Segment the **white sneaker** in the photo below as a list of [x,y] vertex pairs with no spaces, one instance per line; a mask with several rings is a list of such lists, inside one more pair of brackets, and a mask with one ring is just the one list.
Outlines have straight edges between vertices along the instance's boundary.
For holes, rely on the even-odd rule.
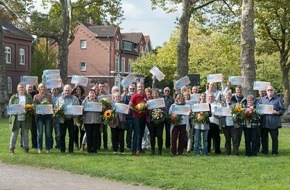
[[117,153],[118,152],[113,152],[113,155],[116,155]]

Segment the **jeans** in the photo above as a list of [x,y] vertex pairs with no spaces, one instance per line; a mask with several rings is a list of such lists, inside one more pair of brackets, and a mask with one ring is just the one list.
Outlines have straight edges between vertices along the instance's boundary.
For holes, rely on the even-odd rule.
[[56,146],[54,146],[58,149],[60,149],[60,125],[59,118],[53,118],[53,127],[55,136],[55,140]]
[[263,128],[261,129],[262,139],[262,153],[264,154],[268,154],[268,145],[269,147],[268,133],[270,133],[272,141],[272,154],[278,154],[278,136],[279,132],[278,131],[278,127],[277,129],[273,129]]
[[[201,143],[201,133],[204,135],[202,135],[203,137],[203,154],[205,157],[208,153],[208,131],[210,130],[207,130],[195,129],[195,145],[200,145]],[[194,148],[195,152],[195,155],[200,155],[200,148],[199,146],[195,146]]]
[[66,119],[65,118],[64,123],[60,123],[60,138],[61,152],[65,152],[66,148],[65,138],[66,136],[66,132],[68,128],[69,138],[69,152],[72,153],[73,153],[74,133],[74,124],[73,119]]
[[16,121],[15,120],[16,124],[14,132],[13,130],[10,138],[10,149],[15,149],[16,143],[18,136],[20,128],[21,128],[21,132],[22,136],[21,140],[22,140],[21,144],[22,144],[24,149],[28,149],[29,148],[28,141],[28,129],[26,129],[25,125],[25,121]]
[[184,125],[175,125],[172,130],[172,155],[176,155],[177,149],[177,139],[178,141],[178,154],[181,155],[183,154],[183,150],[185,145],[184,143],[184,139],[186,134],[186,126]]
[[51,124],[52,116],[50,115],[37,115],[35,118],[35,120],[37,128],[37,140],[38,150],[42,150],[43,148],[43,128],[45,132],[45,140],[46,150],[50,150],[52,147],[53,140],[52,137],[52,131]]
[[133,146],[132,151],[141,151],[142,142],[142,138],[144,134],[145,126],[145,118],[133,118],[134,125],[133,126],[133,132],[134,130],[133,139]]
[[255,128],[246,128],[245,126],[244,131],[245,144],[246,156],[257,156],[257,129]]
[[127,129],[126,127],[127,132],[126,137],[126,145],[129,150],[133,149],[132,148],[132,136],[133,124],[133,120],[129,119],[131,120],[127,120],[126,123],[126,125]]
[[225,141],[226,154],[229,155],[231,154],[231,140],[233,144],[234,153],[235,155],[239,155],[239,149],[240,141],[239,143],[238,132],[242,129],[238,129],[233,126],[225,126],[223,129],[224,134],[226,143]]

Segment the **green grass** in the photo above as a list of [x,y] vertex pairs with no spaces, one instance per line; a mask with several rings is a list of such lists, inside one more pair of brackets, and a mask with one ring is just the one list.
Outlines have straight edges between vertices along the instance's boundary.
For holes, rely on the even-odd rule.
[[[41,168],[52,168],[95,177],[100,177],[136,185],[140,184],[165,189],[249,189],[272,189],[290,189],[290,174],[289,160],[290,128],[281,128],[279,136],[279,157],[266,156],[248,157],[244,156],[244,146],[243,141],[240,148],[242,156],[227,156],[223,154],[218,156],[211,154],[207,157],[195,157],[193,154],[181,156],[171,157],[170,150],[164,149],[163,156],[150,156],[148,152],[138,157],[132,157],[129,151],[124,155],[112,155],[111,151],[100,150],[98,154],[92,155],[76,151],[73,155],[60,153],[56,150],[52,150],[51,154],[44,154],[38,155],[36,150],[31,150],[29,154],[24,154],[18,146],[15,150],[16,155],[10,156],[8,152],[10,133],[6,119],[0,121],[0,161],[11,164],[28,165]],[[19,139],[16,144],[19,145]],[[224,140],[223,134],[221,139]]]

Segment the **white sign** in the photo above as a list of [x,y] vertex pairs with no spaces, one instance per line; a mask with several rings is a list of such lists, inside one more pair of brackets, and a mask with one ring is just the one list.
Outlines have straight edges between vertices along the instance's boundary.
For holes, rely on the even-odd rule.
[[49,75],[60,75],[60,70],[58,69],[52,69],[50,70],[43,70],[43,75],[46,75],[44,76]]
[[130,86],[130,85],[138,78],[134,76],[136,75],[130,74],[128,75],[121,81],[121,85],[125,88]]
[[72,77],[71,83],[74,84],[86,87],[88,84],[88,78],[82,76],[74,75]]
[[244,86],[245,82],[245,80],[244,76],[230,76],[229,78],[229,82],[230,81],[232,85],[239,85]]
[[197,104],[193,104],[192,108],[192,112],[198,112],[209,111],[210,109],[209,108],[209,104],[207,103],[201,103]]
[[21,83],[25,85],[30,84],[28,85],[36,86],[38,83],[38,77],[36,76],[22,76],[21,81]]
[[59,74],[53,74],[51,75],[45,75],[45,81],[56,80],[60,80],[61,79]]
[[65,111],[65,115],[82,115],[83,113],[83,106],[75,105],[68,105],[67,107],[66,105]]
[[158,79],[158,81],[160,81],[164,79],[165,75],[155,66],[154,65],[152,69],[151,67],[150,73]]
[[122,103],[115,103],[114,106],[116,113],[126,114],[130,114],[129,113],[130,106],[126,104]]
[[215,115],[222,116],[232,116],[232,109],[231,108],[223,107],[214,107],[214,111]]
[[44,115],[49,114],[53,114],[53,108],[52,104],[39,104],[37,105],[36,106],[36,114],[40,114]]
[[20,114],[25,112],[25,109],[23,105],[19,104],[14,104],[12,105],[8,105],[7,108],[7,114],[10,115],[15,115]]
[[200,94],[190,94],[190,100],[196,103],[200,102]]
[[54,80],[50,80],[45,82],[47,87],[47,89],[56,88],[60,88],[62,85],[61,81],[58,79]]
[[274,111],[273,106],[274,105],[262,104],[258,104],[257,109],[257,113],[262,114],[273,114],[273,109]]
[[148,108],[149,110],[157,108],[161,108],[165,107],[165,103],[164,98],[160,98],[156,99],[151,99],[147,101]]
[[254,81],[253,90],[261,90],[266,91],[267,88],[270,84],[270,82],[258,81]]
[[184,77],[180,79],[175,82],[175,86],[179,89],[182,87],[187,85],[190,84],[190,81],[188,76],[184,76]]
[[84,111],[91,112],[102,112],[102,103],[98,102],[92,102],[86,101],[84,108]]
[[184,104],[186,105],[172,105],[174,106],[172,112],[173,113],[179,115],[189,115],[190,113],[190,105]]
[[223,78],[222,74],[211,74],[207,76],[207,83],[209,83],[222,82],[223,80]]

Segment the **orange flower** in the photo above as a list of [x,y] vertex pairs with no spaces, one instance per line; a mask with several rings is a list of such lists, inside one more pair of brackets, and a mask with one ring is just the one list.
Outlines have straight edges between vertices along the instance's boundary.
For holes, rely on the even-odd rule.
[[145,107],[145,102],[142,102],[140,103],[135,106],[136,110],[141,111],[145,110],[146,106]]

